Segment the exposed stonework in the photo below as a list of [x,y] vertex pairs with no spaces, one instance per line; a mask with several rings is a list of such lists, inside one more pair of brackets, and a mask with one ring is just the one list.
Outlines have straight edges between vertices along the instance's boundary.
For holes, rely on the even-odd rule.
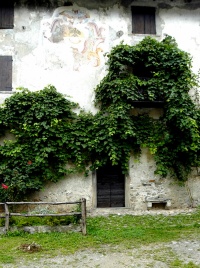
[[[197,73],[200,66],[200,7],[198,3],[187,3],[181,0],[173,1],[131,1],[127,0],[117,1],[113,0],[107,1],[77,0],[71,1],[73,5],[62,6],[65,2],[60,0],[55,8],[36,7],[16,6],[14,21],[14,29],[5,30],[1,29],[0,34],[0,55],[9,55],[13,57],[13,90],[22,86],[34,91],[42,88],[49,84],[53,84],[59,91],[71,97],[73,101],[78,102],[83,109],[95,113],[96,109],[93,104],[95,87],[106,74],[106,70],[104,53],[109,52],[112,47],[123,41],[128,44],[134,45],[143,39],[145,35],[132,35],[131,5],[152,6],[158,7],[156,13],[156,27],[157,33],[154,37],[158,40],[162,40],[167,34],[175,37],[179,47],[190,53],[193,58],[193,70]],[[147,210],[146,198],[156,198],[171,199],[171,208],[184,208],[200,205],[200,174],[194,171],[186,185],[182,185],[170,178],[164,179],[154,175],[155,165],[154,161],[147,149],[143,149],[140,160],[131,157],[129,173],[125,179],[125,206],[135,210]],[[97,191],[95,174],[90,173],[86,179],[83,174],[71,175],[55,184],[53,183],[46,185],[45,189],[31,198],[38,200],[55,201],[76,200],[83,197],[87,198],[87,205],[89,210],[96,207],[96,195]],[[148,113],[155,118],[161,115],[162,111],[149,110]],[[0,101],[3,102],[11,93],[0,94]],[[136,109],[133,113],[139,113]]]

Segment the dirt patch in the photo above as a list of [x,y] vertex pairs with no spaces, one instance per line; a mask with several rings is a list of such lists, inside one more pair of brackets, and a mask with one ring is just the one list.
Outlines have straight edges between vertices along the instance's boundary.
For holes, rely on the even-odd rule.
[[34,261],[29,262],[25,262],[21,261],[15,265],[6,265],[2,267],[7,268],[12,268],[16,267],[25,268],[61,268],[65,267],[72,268],[119,268],[129,267],[146,268],[164,268],[171,267],[171,264],[177,260],[181,263],[187,263],[191,262],[197,266],[195,267],[200,267],[200,240],[195,240],[185,241],[187,240],[178,241],[173,241],[169,243],[157,244],[150,245],[137,248],[130,248],[126,249],[125,246],[117,246],[113,247],[109,246],[103,246],[95,250],[88,250],[78,251],[74,254],[57,256],[53,258],[46,257],[39,259],[35,258]]
[[[172,241],[168,243],[163,243],[151,244],[146,246],[136,247],[128,245],[123,245],[111,246],[105,245],[95,249],[80,250],[73,254],[63,255],[60,254],[54,257],[45,255],[41,257],[34,256],[34,259],[30,260],[20,260],[15,264],[6,264],[0,267],[7,268],[85,268],[122,268],[126,267],[145,268],[170,268],[174,267],[185,268],[187,267],[194,268],[200,267],[200,232],[198,236],[193,235],[188,239],[184,238],[181,240]],[[188,215],[190,215],[195,211],[192,209],[185,210],[155,211],[136,212],[134,211],[120,209],[116,211],[110,210],[96,210],[89,216],[97,216],[101,215],[108,216],[111,214],[123,215],[127,214],[136,215],[158,215],[162,214],[167,216],[177,215],[181,213]],[[193,263],[185,267],[183,264],[187,264]]]

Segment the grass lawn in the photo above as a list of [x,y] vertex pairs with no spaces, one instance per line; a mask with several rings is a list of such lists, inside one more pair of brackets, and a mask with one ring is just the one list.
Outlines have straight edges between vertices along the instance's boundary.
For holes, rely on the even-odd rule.
[[[14,264],[21,259],[28,259],[26,260],[48,256],[54,256],[73,253],[80,249],[97,248],[103,245],[120,245],[124,248],[138,247],[154,243],[169,242],[174,240],[183,239],[200,238],[200,208],[195,213],[189,214],[182,214],[174,216],[168,216],[160,215],[154,216],[148,215],[142,216],[124,215],[111,215],[107,217],[96,217],[87,219],[87,236],[84,236],[80,233],[60,233],[56,232],[48,233],[40,233],[30,234],[22,232],[15,232],[0,236],[0,267],[7,263],[12,263]],[[41,251],[31,253],[22,251],[19,247],[23,244],[30,244],[35,243],[41,246]],[[198,266],[182,266],[178,264],[173,267],[184,267],[193,268]]]

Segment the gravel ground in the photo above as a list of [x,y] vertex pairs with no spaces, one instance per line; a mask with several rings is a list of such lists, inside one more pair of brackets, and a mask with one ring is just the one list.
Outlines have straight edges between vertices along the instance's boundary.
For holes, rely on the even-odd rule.
[[[25,268],[61,268],[65,267],[72,268],[120,268],[126,267],[149,268],[170,268],[172,262],[187,263],[191,262],[197,266],[195,267],[200,267],[200,240],[196,240],[184,241],[186,240],[178,241],[173,241],[169,243],[161,244],[156,244],[138,248],[132,248],[126,249],[121,246],[111,247],[107,246],[103,246],[95,250],[87,250],[79,251],[74,254],[72,254],[65,256],[57,256],[52,258],[46,257],[39,259],[35,258],[33,262],[20,262],[15,265],[6,265],[2,267],[7,268],[18,268],[16,267]],[[179,265],[175,267],[180,267]]]
[[[122,268],[126,267],[149,268],[171,268],[173,262],[176,263],[176,267],[183,267],[182,264],[187,264],[191,262],[200,268],[200,232],[199,236],[189,240],[184,240],[172,241],[169,243],[162,243],[145,246],[129,248],[128,249],[124,246],[119,245],[114,247],[108,246],[103,246],[97,249],[90,249],[78,251],[74,254],[63,256],[63,255],[52,257],[45,256],[39,259],[36,258],[30,262],[21,260],[18,264],[13,265],[9,264],[3,266],[3,268],[80,268]],[[184,213],[189,214],[193,212],[192,208],[184,211],[179,210],[161,211],[155,211],[139,213],[133,212],[134,215],[148,214],[155,215],[161,214],[170,215],[176,215],[180,213]],[[96,216],[104,214],[104,216],[106,216],[113,213],[107,210],[103,213],[103,209],[94,213],[89,216]],[[114,214],[131,214],[130,211],[118,210],[118,213]],[[195,266],[187,266],[192,268]]]

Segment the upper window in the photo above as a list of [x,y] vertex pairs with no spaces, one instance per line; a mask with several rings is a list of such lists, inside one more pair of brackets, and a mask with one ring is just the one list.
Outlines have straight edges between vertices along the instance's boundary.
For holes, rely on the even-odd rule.
[[133,6],[132,7],[132,26],[133,28],[132,32],[136,34],[156,34],[155,15],[155,9],[156,8],[152,7]]
[[1,0],[0,3],[0,29],[12,29],[14,25],[14,1],[12,0]]
[[12,91],[12,56],[0,56],[0,91]]

